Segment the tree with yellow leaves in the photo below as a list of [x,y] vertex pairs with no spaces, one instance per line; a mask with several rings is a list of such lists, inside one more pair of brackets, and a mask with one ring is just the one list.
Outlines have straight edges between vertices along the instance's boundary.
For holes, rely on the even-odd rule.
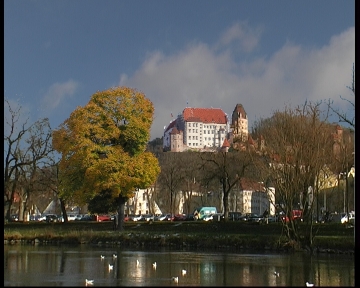
[[61,181],[60,192],[64,198],[71,198],[80,204],[88,203],[102,195],[111,195],[110,200],[117,207],[119,218],[118,230],[123,230],[124,205],[127,200],[133,196],[134,191],[138,188],[146,188],[153,184],[160,172],[160,168],[157,158],[150,152],[145,151],[150,135],[150,130],[153,120],[154,107],[151,101],[142,93],[134,89],[126,87],[116,87],[103,91],[99,91],[93,94],[88,104],[73,111],[68,119],[63,122],[53,133],[53,146],[62,156],[59,164]]

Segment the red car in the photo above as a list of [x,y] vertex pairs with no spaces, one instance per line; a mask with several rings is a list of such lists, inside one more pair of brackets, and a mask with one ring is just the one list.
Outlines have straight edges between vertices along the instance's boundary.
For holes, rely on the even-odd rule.
[[111,216],[109,215],[97,215],[96,220],[97,222],[110,221],[111,221]]
[[174,215],[172,221],[185,221],[186,219],[186,214],[176,214],[178,215]]

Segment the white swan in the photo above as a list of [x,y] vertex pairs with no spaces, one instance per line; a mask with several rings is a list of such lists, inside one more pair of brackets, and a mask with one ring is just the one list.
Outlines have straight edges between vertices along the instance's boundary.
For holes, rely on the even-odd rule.
[[312,287],[315,285],[312,283],[306,282],[306,287]]
[[171,279],[176,283],[178,283],[178,277],[172,277]]
[[157,266],[157,263],[155,261],[152,265],[155,270]]
[[103,255],[100,256],[102,260],[103,259],[106,257]]
[[108,267],[109,271],[112,270],[113,270],[113,265],[109,264]]
[[117,255],[115,254],[113,254],[113,258],[116,259],[117,257]]
[[182,269],[182,274],[183,276],[187,274],[185,273],[188,272],[184,269]]
[[88,285],[93,285],[94,284],[94,280],[91,280],[85,279],[85,283],[86,287]]

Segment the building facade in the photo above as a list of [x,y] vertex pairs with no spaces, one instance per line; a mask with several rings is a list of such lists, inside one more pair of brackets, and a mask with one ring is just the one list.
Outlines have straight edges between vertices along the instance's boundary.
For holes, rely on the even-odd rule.
[[215,108],[185,108],[181,114],[166,127],[165,126],[163,141],[163,147],[164,151],[181,152],[188,150],[206,151],[220,149],[228,136],[229,130],[228,116],[221,109]]

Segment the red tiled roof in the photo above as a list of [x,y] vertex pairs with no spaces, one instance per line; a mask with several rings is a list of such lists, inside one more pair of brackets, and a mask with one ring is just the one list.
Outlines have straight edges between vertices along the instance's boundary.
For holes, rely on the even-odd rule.
[[189,122],[197,122],[210,123],[225,124],[227,123],[227,119],[226,115],[221,109],[217,108],[185,108],[183,111],[183,115],[184,121]]
[[223,148],[228,147],[229,149],[230,145],[227,139],[225,137],[222,147],[225,147]]

